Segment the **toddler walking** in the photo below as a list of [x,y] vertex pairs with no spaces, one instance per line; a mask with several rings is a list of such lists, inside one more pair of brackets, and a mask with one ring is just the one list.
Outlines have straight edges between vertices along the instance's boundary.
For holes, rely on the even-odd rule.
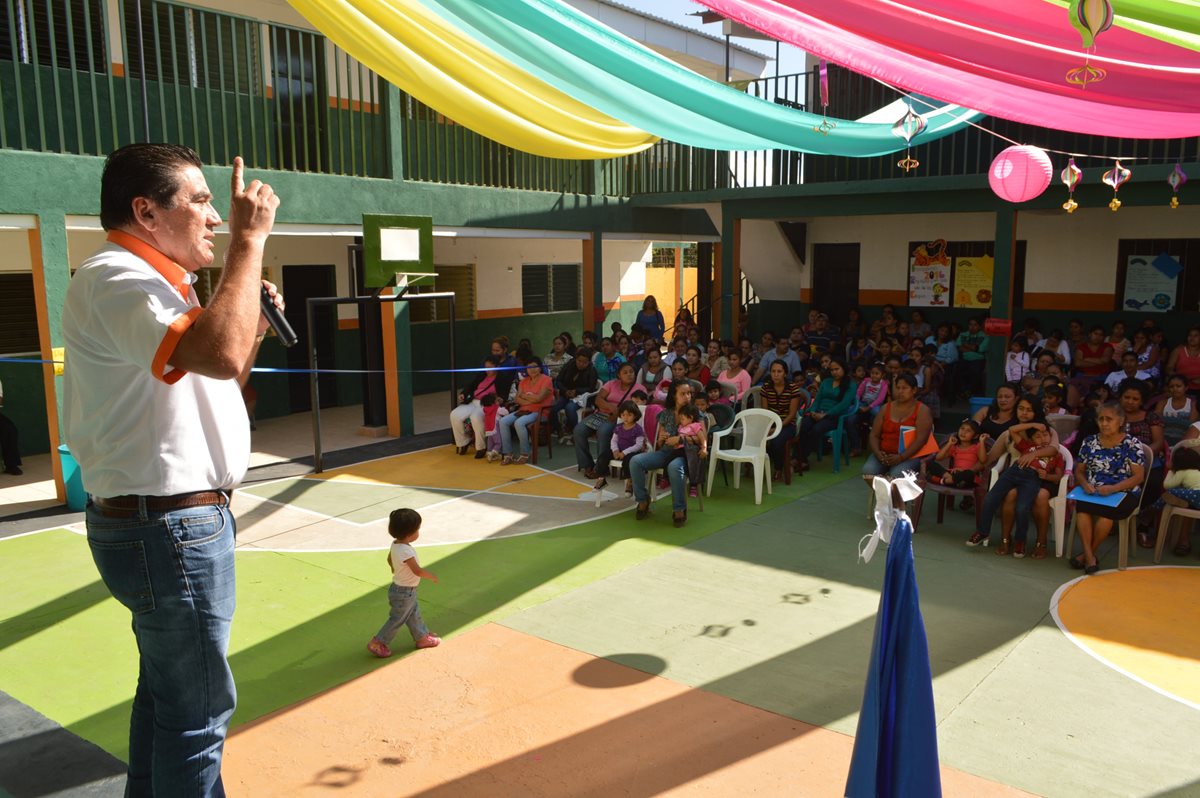
[[429,631],[422,619],[417,599],[417,588],[422,577],[438,583],[438,576],[419,566],[416,553],[411,544],[418,539],[422,520],[416,510],[401,508],[393,511],[390,516],[388,529],[393,541],[387,560],[393,571],[393,581],[389,588],[388,596],[391,608],[388,619],[368,644],[367,650],[376,657],[385,658],[392,654],[389,644],[401,627],[407,625],[418,649],[439,646],[441,638]]

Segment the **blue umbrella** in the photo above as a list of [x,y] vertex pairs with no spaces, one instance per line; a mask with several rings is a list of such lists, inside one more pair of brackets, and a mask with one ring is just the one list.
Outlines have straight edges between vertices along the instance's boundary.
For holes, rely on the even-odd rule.
[[869,668],[845,795],[850,798],[940,798],[941,792],[931,671],[926,635],[919,604],[912,549],[912,526],[907,516],[897,512],[891,534]]

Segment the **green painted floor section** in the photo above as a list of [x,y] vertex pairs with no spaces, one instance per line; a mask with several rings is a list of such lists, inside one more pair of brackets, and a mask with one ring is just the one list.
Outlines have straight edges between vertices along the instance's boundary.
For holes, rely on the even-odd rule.
[[[857,563],[856,544],[873,526],[866,518],[866,493],[860,482],[852,480],[738,523],[666,554],[512,616],[503,622],[512,628],[846,734],[854,734],[870,650],[886,553],[866,565]],[[1194,756],[1194,741],[1200,738],[1200,712],[1160,696],[1097,662],[1068,642],[1047,612],[1055,589],[1077,575],[1060,560],[1018,560],[964,547],[974,516],[951,511],[940,528],[930,507],[913,546],[930,647],[943,763],[1045,796],[1200,795],[1200,761]],[[1112,567],[1116,552],[1109,551],[1105,566]]]
[[[123,757],[136,670],[136,653],[127,611],[109,598],[94,569],[85,538],[65,529],[0,540],[0,579],[4,597],[0,609],[0,688],[101,748]],[[238,607],[229,654],[240,694],[235,726],[359,676],[380,664],[364,653],[365,643],[387,616],[386,586],[390,578],[384,552],[287,553],[244,551],[238,553]],[[536,535],[421,549],[422,563],[438,573],[442,582],[421,587],[423,613],[430,627],[443,634],[454,634],[567,595],[756,515],[786,507],[791,500],[849,478],[851,471],[840,474],[811,474],[789,487],[780,486],[757,507],[747,484],[738,493],[720,486],[700,513],[692,500],[689,525],[677,531],[670,523],[669,502],[659,501],[650,520],[635,524],[632,512]]]
[[417,509],[453,498],[466,495],[472,491],[422,487],[402,487],[349,482],[306,479],[288,479],[242,490],[245,493],[320,514],[362,524],[384,519],[395,509],[406,507]]

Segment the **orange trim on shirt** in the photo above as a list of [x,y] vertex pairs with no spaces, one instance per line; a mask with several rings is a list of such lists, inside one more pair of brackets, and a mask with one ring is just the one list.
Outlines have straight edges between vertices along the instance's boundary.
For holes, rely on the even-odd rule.
[[152,266],[184,299],[188,299],[189,284],[187,271],[148,243],[124,231],[112,230],[107,237],[108,241],[126,249]]
[[152,375],[167,384],[173,384],[183,377],[188,371],[178,368],[174,368],[168,373],[163,373],[182,336],[192,325],[201,312],[201,308],[197,307],[190,310],[177,318],[171,323],[156,352],[152,362]]

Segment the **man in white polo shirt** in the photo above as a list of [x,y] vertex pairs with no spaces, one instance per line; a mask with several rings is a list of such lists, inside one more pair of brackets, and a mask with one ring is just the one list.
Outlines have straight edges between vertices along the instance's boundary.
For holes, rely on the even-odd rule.
[[[249,461],[249,429],[240,393],[268,324],[260,311],[262,257],[280,199],[258,179],[245,186],[241,158],[233,163],[230,241],[220,281],[206,308],[201,310],[192,285],[197,270],[213,263],[214,229],[221,223],[196,154],[185,146],[135,143],[111,153],[106,162],[101,183],[101,221],[109,242],[82,264],[71,280],[64,307],[63,328],[68,361],[64,382],[64,432],[91,498],[86,513],[89,544],[100,575],[113,596],[130,610],[141,663],[132,712],[127,795],[222,796],[221,752],[237,696],[226,656],[234,605],[234,519],[229,510],[229,493],[243,478]],[[274,286],[266,284],[281,308]]]

